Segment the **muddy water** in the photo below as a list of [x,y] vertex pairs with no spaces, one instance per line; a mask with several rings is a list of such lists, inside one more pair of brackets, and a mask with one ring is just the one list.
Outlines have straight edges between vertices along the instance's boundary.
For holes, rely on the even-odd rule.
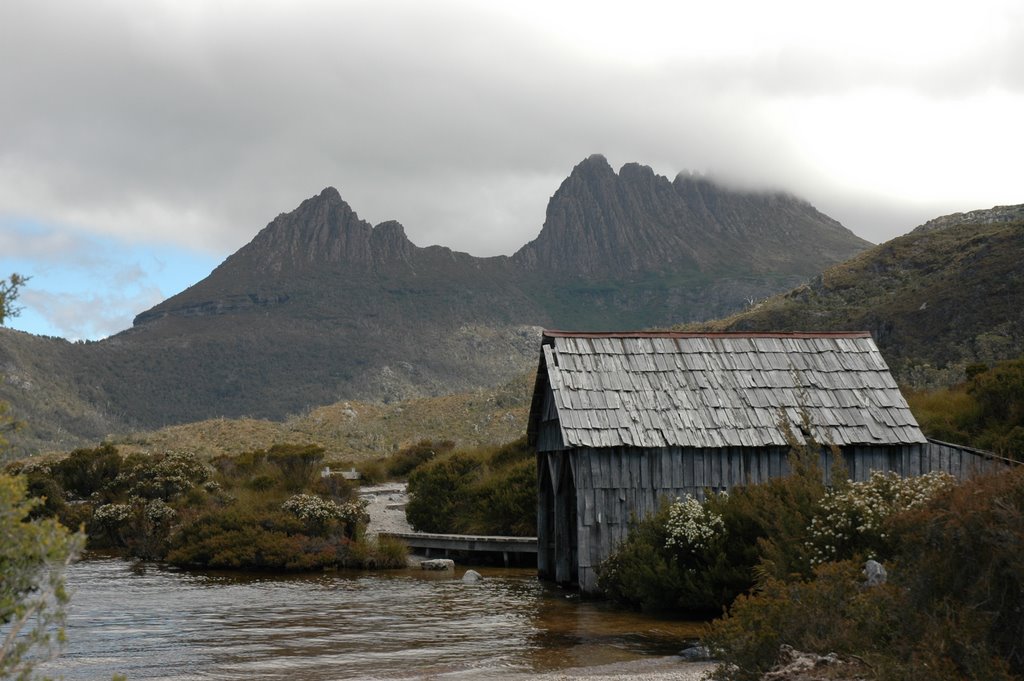
[[477,584],[464,584],[448,575],[418,571],[362,573],[348,572],[282,576],[183,572],[151,564],[134,565],[115,559],[89,559],[72,567],[68,580],[73,593],[66,652],[46,670],[69,679],[110,679],[114,673],[127,674],[129,679],[397,679],[429,676],[455,679],[524,674],[671,654],[700,632],[700,624],[652,619],[572,597],[538,582],[533,570],[478,569],[486,578]]

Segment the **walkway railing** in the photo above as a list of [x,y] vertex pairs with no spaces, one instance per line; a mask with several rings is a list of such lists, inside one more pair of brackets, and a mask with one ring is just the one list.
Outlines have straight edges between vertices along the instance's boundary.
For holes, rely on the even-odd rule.
[[443,551],[446,557],[451,551],[489,553],[501,553],[506,567],[510,562],[510,554],[537,554],[537,537],[531,537],[440,534],[412,532],[408,533],[390,532],[382,532],[379,536],[390,537],[403,541],[412,549],[423,550],[429,559],[432,551]]

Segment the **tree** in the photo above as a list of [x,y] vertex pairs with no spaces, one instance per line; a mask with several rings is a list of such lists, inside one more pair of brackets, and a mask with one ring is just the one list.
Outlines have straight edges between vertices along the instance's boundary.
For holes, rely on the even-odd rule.
[[[53,657],[63,642],[68,595],[65,589],[65,571],[84,547],[85,536],[82,531],[72,533],[55,519],[30,519],[31,510],[43,503],[44,499],[28,498],[26,478],[0,474],[0,678],[30,679],[37,665]],[[13,273],[7,280],[0,280],[0,323],[19,312],[14,303],[26,278]],[[7,413],[7,404],[0,402],[0,453],[7,447],[1,434],[16,424]]]
[[81,531],[72,533],[53,518],[29,520],[29,513],[43,500],[27,498],[25,478],[0,474],[0,678],[29,679],[37,665],[53,657],[64,642],[65,609],[69,598],[65,588],[65,571],[84,546],[85,536]]
[[[17,316],[20,312],[20,308],[15,307],[14,303],[18,296],[20,287],[26,282],[27,278],[17,274],[11,274],[7,280],[0,280],[0,325],[2,325],[7,317]],[[17,429],[21,424],[9,414],[9,408],[6,402],[0,402],[0,455],[7,449],[7,441],[3,435]]]
[[13,317],[18,315],[21,311],[14,304],[18,297],[20,287],[29,279],[16,273],[11,275],[7,280],[0,280],[0,324],[3,324],[7,317]]

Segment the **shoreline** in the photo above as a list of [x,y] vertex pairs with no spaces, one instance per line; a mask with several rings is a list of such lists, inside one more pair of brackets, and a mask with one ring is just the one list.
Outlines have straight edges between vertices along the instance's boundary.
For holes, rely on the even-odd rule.
[[550,681],[570,681],[576,679],[623,679],[639,681],[699,681],[708,678],[707,674],[718,665],[713,662],[688,662],[676,656],[668,656],[613,663],[588,667],[569,668],[555,672],[547,672],[529,676],[532,678]]
[[[527,679],[541,681],[566,681],[608,679],[632,681],[705,681],[719,663],[711,661],[687,661],[675,655],[639,658],[632,660],[578,667],[571,667],[559,670],[539,672],[520,670],[507,670],[487,669],[485,676],[496,681],[517,681]],[[414,675],[407,678],[425,681],[429,679],[438,680],[474,679],[481,678],[481,670],[422,675]]]

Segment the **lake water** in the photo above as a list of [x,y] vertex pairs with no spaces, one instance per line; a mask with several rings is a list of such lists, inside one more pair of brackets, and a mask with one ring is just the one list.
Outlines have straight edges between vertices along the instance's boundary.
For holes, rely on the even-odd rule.
[[[699,623],[660,620],[615,610],[606,604],[582,600],[538,581],[533,570],[476,568],[486,579],[468,585],[446,573],[407,570],[388,572],[335,572],[306,575],[270,575],[181,571],[154,564],[134,564],[116,559],[93,558],[71,566],[68,582],[73,593],[64,654],[45,671],[72,679],[110,679],[116,672],[135,679],[288,679],[292,681],[339,679],[471,678],[532,673],[673,654],[701,632]],[[460,578],[465,569],[457,565],[455,576]]]

